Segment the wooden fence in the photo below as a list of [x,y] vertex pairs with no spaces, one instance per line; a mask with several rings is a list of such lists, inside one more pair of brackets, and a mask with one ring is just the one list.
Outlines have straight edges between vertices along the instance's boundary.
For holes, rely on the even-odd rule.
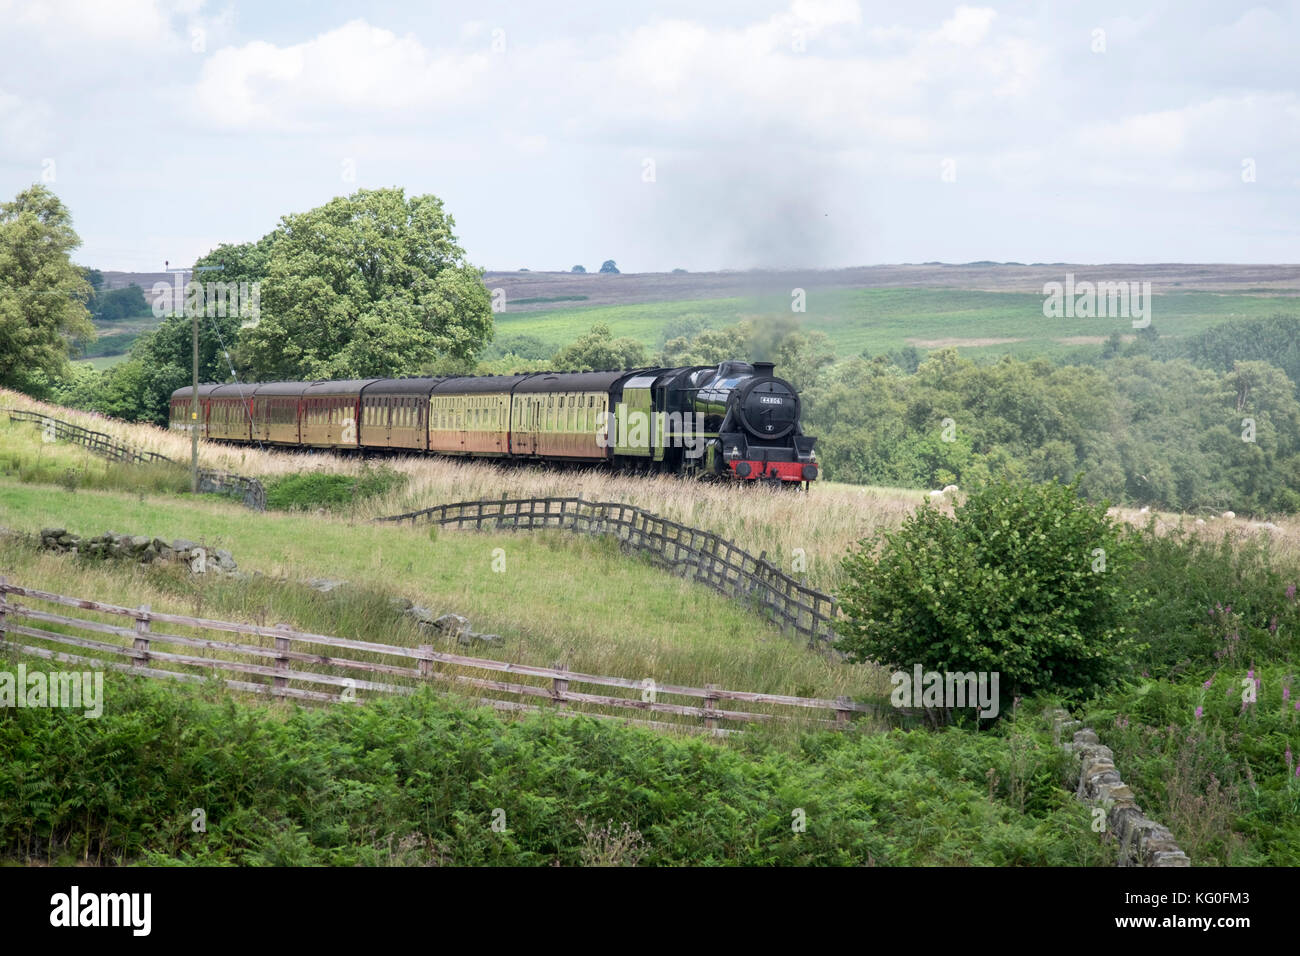
[[460,529],[487,530],[523,530],[557,528],[589,534],[607,534],[619,537],[625,548],[642,553],[669,569],[713,587],[718,592],[749,603],[785,629],[807,638],[810,646],[833,643],[834,633],[830,626],[838,614],[834,597],[804,585],[767,560],[765,551],[758,558],[713,532],[687,526],[621,502],[591,502],[578,497],[502,499],[459,502],[377,519],[384,522],[424,521]]
[[[109,435],[40,413],[13,409],[7,409],[10,421],[23,421],[35,423],[42,428],[44,436],[50,441],[62,440],[81,445],[93,453],[113,461],[131,464],[165,463],[183,464],[160,453],[138,450],[117,441]],[[238,495],[247,507],[262,511],[266,510],[266,498],[264,486],[256,479],[208,469],[199,469],[200,492]]]
[[[727,690],[711,685],[699,688],[574,672],[559,666],[547,668],[436,651],[432,645],[406,647],[295,631],[283,626],[268,627],[152,611],[149,606],[128,608],[12,584],[0,575],[0,647],[57,662],[89,665],[155,678],[195,682],[215,679],[238,691],[317,702],[357,702],[357,693],[408,693],[430,681],[470,691],[473,702],[509,712],[544,709],[526,700],[543,699],[560,712],[620,720],[665,730],[701,730],[720,737],[738,731],[721,725],[796,721],[803,726],[843,729],[856,713],[876,712],[877,707],[841,697],[832,700]],[[572,690],[574,684],[632,691],[632,696]],[[672,722],[631,719],[620,710],[670,716]],[[62,607],[93,612],[107,621],[60,613]],[[205,633],[235,634],[258,643],[237,643]],[[481,676],[484,671],[511,675],[515,681]],[[189,630],[188,635],[159,630],[159,626]],[[12,598],[55,606],[44,610]],[[675,703],[663,698],[686,698],[700,703]],[[739,704],[756,705],[764,709],[739,709]],[[35,644],[16,642],[15,637],[39,641]],[[88,631],[93,638],[63,631]],[[495,696],[473,697],[482,690]]]

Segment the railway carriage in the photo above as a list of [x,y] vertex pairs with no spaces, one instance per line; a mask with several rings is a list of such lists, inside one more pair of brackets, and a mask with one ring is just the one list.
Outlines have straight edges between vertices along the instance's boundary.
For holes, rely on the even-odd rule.
[[620,372],[542,373],[528,376],[515,387],[513,397],[512,443],[514,455],[548,459],[598,462],[610,459],[612,452],[606,439],[605,416],[608,411],[610,389],[631,373]]
[[360,443],[367,448],[385,448],[424,452],[429,448],[429,436],[430,396],[434,387],[445,379],[441,378],[420,377],[377,381],[365,388],[361,395]]
[[[188,432],[193,408],[194,388],[190,386],[176,391],[172,394],[169,405],[169,429]],[[208,396],[215,390],[225,386],[210,384],[203,384],[198,387],[199,407],[199,432],[201,438],[207,437],[207,419],[206,412]]]
[[489,457],[504,457],[510,454],[511,412],[510,396],[512,391],[527,375],[475,376],[448,378],[434,386],[431,393],[429,437],[429,450],[444,454]]
[[245,441],[251,441],[252,431],[251,401],[257,386],[250,384],[232,384],[218,386],[209,393],[206,404],[206,437],[214,440]]
[[257,385],[253,398],[252,429],[254,441],[276,444],[297,445],[301,444],[300,417],[302,396],[311,383],[293,382],[277,382]]
[[301,421],[301,444],[311,447],[331,447],[354,449],[360,448],[361,395],[364,389],[380,380],[365,379],[359,380],[322,381],[312,383],[302,394]]

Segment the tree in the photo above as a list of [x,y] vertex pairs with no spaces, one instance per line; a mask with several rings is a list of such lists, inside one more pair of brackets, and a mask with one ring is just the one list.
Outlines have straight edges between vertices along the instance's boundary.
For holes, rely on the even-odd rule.
[[1123,343],[1120,332],[1116,330],[1111,332],[1104,344],[1100,356],[1103,361],[1109,360],[1119,355],[1122,349]]
[[69,211],[49,189],[35,184],[17,195],[14,201],[0,205],[0,386],[44,393],[49,382],[69,375],[68,355],[72,341],[93,339],[94,331],[84,304],[93,290],[82,269],[71,262],[70,253],[80,245]]
[[611,331],[607,325],[600,323],[593,326],[588,333],[557,353],[554,360],[555,368],[561,371],[582,371],[628,369],[646,366],[648,361],[645,346],[637,340],[628,337],[613,339]]
[[1281,368],[1295,385],[1300,386],[1300,317],[1279,313],[1267,318],[1228,321],[1215,326],[1189,340],[1183,350],[1189,359],[1198,365],[1224,371],[1232,369],[1234,362],[1242,360],[1263,360]]
[[454,221],[435,195],[407,198],[402,189],[360,190],[303,214],[287,215],[271,238],[267,272],[261,288],[259,322],[241,333],[241,356],[258,379],[375,377],[411,374],[439,359],[471,361],[492,335],[492,313],[481,271],[468,263],[452,232]]
[[916,664],[924,671],[997,673],[1003,699],[1043,690],[1080,698],[1104,689],[1118,679],[1133,656],[1140,651],[1131,621],[1147,599],[1127,576],[1135,557],[1133,542],[1107,514],[1106,503],[1089,504],[1078,498],[1075,485],[999,483],[977,489],[949,515],[927,503],[907,517],[897,532],[878,532],[845,558],[841,604],[847,618],[836,626],[841,636],[837,646],[852,658],[911,673]]
[[95,319],[105,322],[118,321],[127,318],[145,316],[150,314],[150,306],[139,285],[133,284],[123,288],[104,291],[97,289],[87,304],[89,310]]
[[570,271],[573,273],[585,274],[587,270],[581,265],[574,265]]
[[603,262],[600,268],[600,273],[609,274],[619,274],[619,270],[614,260],[610,259]]

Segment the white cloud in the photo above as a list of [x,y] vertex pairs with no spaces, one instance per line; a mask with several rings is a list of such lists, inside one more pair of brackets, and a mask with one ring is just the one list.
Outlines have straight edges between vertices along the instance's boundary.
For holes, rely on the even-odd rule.
[[985,38],[996,15],[996,11],[990,8],[975,8],[960,5],[951,18],[943,22],[939,32],[943,39],[961,46],[969,47],[978,44]]
[[[482,41],[489,25],[475,20],[458,28],[462,44],[471,43],[473,50],[430,48],[412,34],[400,35],[358,20],[289,47],[260,42],[220,49],[207,58],[193,94],[201,115],[225,127],[309,127],[322,116],[350,115],[361,121],[373,113],[420,109],[425,111],[490,110],[498,123],[512,124],[517,135],[539,135],[534,123],[593,143],[750,141],[775,136],[800,143],[845,146],[864,141],[911,144],[935,140],[945,109],[956,123],[974,124],[977,110],[1031,89],[1043,57],[1024,37],[993,35],[993,10],[962,6],[928,30],[863,31],[860,7],[854,0],[795,0],[787,10],[741,26],[714,26],[683,19],[655,19],[582,46],[560,40],[530,42],[516,34],[507,53],[493,56]],[[888,56],[855,56],[854,45],[876,39],[894,47]]]
[[260,41],[219,49],[206,59],[193,93],[202,119],[224,127],[305,127],[319,122],[326,113],[382,113],[420,108],[436,109],[461,102],[473,84],[488,68],[488,54],[431,53],[411,34],[401,36],[358,19],[302,43],[283,47]]
[[1174,190],[1207,189],[1239,182],[1237,175],[1241,159],[1266,157],[1279,167],[1300,149],[1300,98],[1294,93],[1246,93],[1232,96],[1217,96],[1179,108],[1130,115],[1116,120],[1085,124],[1072,138],[1072,146],[1098,166],[1126,170],[1124,178]]
[[0,0],[0,19],[6,23],[6,28],[34,37],[43,45],[62,48],[109,44],[121,49],[159,48],[179,44],[180,38],[174,27],[179,18],[194,18],[202,5],[202,0],[42,0],[38,3],[19,0]]

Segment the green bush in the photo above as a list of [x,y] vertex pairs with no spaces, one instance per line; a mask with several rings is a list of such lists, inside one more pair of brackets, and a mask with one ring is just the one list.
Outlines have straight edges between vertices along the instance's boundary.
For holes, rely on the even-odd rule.
[[1107,515],[1105,504],[1091,505],[1078,498],[1076,485],[1000,483],[976,489],[950,516],[928,503],[908,517],[898,531],[878,533],[845,558],[839,645],[853,658],[909,671],[918,663],[927,671],[998,673],[1003,700],[1043,689],[1070,697],[1091,694],[1113,683],[1136,651],[1131,618],[1143,603],[1143,593],[1127,584],[1133,547]]
[[266,483],[267,507],[271,509],[292,510],[305,510],[323,508],[333,510],[344,509],[359,500],[382,495],[404,486],[407,480],[405,475],[387,466],[377,467],[366,465],[358,476],[313,472],[301,473],[274,478]]

